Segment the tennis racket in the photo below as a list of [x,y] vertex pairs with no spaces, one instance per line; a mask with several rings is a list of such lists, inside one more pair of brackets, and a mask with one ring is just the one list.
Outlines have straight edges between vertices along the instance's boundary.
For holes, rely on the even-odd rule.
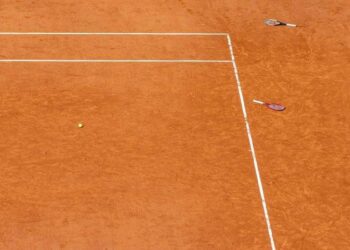
[[257,100],[253,100],[253,102],[257,104],[264,105],[266,107],[275,111],[283,111],[287,108],[286,107],[280,104],[271,103],[267,103]]
[[298,25],[294,24],[287,23],[274,19],[267,19],[263,22],[267,25],[270,26],[282,26],[295,27]]

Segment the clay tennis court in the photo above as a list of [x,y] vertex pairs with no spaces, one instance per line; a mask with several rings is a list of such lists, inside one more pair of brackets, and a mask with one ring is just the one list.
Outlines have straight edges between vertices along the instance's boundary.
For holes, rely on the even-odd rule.
[[[77,2],[67,1],[2,1],[0,12],[0,173],[0,249],[241,249],[350,249],[349,134],[349,88],[347,84],[349,51],[347,2],[307,1],[250,2],[236,1],[106,1]],[[264,26],[263,19],[271,17],[294,22],[301,26],[296,28]],[[251,102],[255,98],[284,104],[288,108],[282,112],[276,112]]]

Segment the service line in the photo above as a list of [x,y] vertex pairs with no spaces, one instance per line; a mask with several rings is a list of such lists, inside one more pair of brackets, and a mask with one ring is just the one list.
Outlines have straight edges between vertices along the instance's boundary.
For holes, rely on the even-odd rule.
[[188,32],[0,32],[0,36],[11,36],[9,35],[18,36],[32,36],[30,35],[39,36],[37,35],[46,36],[102,36],[100,35],[107,36],[225,36],[228,34],[226,33],[215,33],[201,32],[203,33],[197,32],[192,33]]
[[0,63],[232,63],[232,61],[230,60],[202,60],[182,59],[176,59],[172,60],[160,59],[0,59]]

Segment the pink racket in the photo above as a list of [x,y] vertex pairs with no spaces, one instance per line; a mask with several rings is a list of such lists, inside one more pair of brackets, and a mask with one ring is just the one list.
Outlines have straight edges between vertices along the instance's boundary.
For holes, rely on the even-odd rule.
[[263,22],[267,25],[272,26],[282,26],[295,27],[298,25],[284,22],[274,19],[267,19]]
[[287,108],[286,107],[280,104],[271,103],[267,103],[257,100],[253,100],[254,103],[266,106],[266,107],[275,111],[283,111]]

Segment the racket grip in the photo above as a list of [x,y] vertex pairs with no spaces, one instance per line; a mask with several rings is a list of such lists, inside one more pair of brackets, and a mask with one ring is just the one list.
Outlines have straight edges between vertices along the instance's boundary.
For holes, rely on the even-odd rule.
[[257,100],[253,100],[254,103],[258,104],[262,104],[263,106],[264,102]]
[[286,25],[289,27],[296,27],[298,25],[294,24],[291,24],[287,23]]

